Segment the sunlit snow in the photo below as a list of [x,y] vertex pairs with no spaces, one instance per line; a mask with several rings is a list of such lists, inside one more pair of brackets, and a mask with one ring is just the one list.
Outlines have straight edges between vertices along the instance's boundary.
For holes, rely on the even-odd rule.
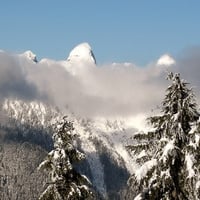
[[144,177],[146,176],[147,172],[151,169],[157,164],[157,160],[156,159],[152,159],[152,160],[146,162],[135,172],[135,176],[136,176],[138,182]]

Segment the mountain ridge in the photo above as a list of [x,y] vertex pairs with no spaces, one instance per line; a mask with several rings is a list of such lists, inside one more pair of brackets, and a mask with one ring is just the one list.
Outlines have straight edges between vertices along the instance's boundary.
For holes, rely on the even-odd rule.
[[[115,195],[125,186],[127,179],[135,166],[134,165],[134,161],[125,149],[126,142],[130,139],[131,135],[137,130],[126,130],[122,122],[116,121],[108,121],[86,119],[78,118],[69,113],[68,114],[68,119],[74,123],[75,130],[74,130],[78,137],[76,142],[81,150],[85,153],[87,158],[86,161],[90,170],[88,172],[90,175],[94,186],[105,200],[111,193],[115,193]],[[23,142],[33,142],[34,140],[26,140],[26,138],[30,137],[29,129],[34,126],[34,130],[45,131],[42,135],[38,134],[38,139],[43,137],[42,141],[38,141],[36,139],[34,144],[49,149],[48,144],[41,143],[48,138],[49,144],[50,142],[51,125],[63,117],[63,113],[59,112],[59,111],[40,102],[25,102],[21,100],[13,100],[5,99],[2,109],[10,119],[15,120],[10,123],[15,125],[23,136],[16,136],[19,138],[21,137]],[[121,183],[115,183],[116,188],[110,186],[109,178],[111,171],[110,166],[120,175],[115,174],[115,178],[119,181],[121,178]],[[6,126],[9,127],[9,122]],[[13,135],[11,135],[12,139]]]

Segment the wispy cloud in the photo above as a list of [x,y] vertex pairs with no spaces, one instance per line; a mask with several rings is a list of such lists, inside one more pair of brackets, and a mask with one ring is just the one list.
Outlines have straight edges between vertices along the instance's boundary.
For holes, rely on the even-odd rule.
[[18,59],[15,55],[11,55],[4,52],[0,52],[0,98],[13,97],[18,98],[33,99],[37,97],[38,99],[37,89],[34,84],[29,83],[26,79],[27,79],[27,75],[25,71],[23,70],[23,66],[21,66]]

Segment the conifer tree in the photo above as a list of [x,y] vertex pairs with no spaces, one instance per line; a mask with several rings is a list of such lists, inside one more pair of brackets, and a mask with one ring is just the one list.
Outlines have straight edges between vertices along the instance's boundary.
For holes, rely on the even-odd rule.
[[188,83],[181,79],[179,74],[170,73],[167,78],[173,83],[166,89],[166,95],[163,101],[161,115],[150,117],[149,120],[153,127],[154,128],[152,132],[142,133],[135,135],[136,144],[127,146],[127,147],[132,153],[137,154],[137,161],[140,166],[130,178],[128,183],[129,187],[126,197],[128,199],[142,200],[200,200],[200,131],[200,127],[196,126],[199,116],[194,94],[192,89],[188,88]]
[[55,133],[53,134],[54,148],[50,153],[49,151],[47,158],[40,164],[39,169],[42,169],[48,172],[50,176],[50,183],[48,183],[48,186],[44,192],[40,196],[39,200],[79,200],[92,199],[92,194],[88,186],[90,183],[86,176],[80,174],[74,169],[73,164],[82,160],[85,158],[85,155],[76,149],[73,143],[75,136],[72,132],[74,129],[72,123],[67,121],[65,116],[62,121],[58,123],[55,127]]

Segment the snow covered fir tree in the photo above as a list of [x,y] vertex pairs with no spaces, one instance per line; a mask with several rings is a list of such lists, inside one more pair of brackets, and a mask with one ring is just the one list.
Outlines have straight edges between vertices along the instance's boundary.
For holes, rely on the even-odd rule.
[[128,182],[128,190],[125,199],[146,200],[200,200],[200,127],[198,122],[199,118],[199,114],[197,111],[197,105],[195,101],[195,97],[192,89],[188,88],[188,83],[181,79],[179,74],[168,73],[168,80],[172,81],[172,84],[167,88],[165,97],[162,103],[162,113],[158,116],[149,117],[150,122],[153,127],[153,131],[146,133],[139,133],[134,136],[135,144],[127,146],[130,152],[138,156],[136,160],[139,166],[140,166],[130,178]]
[[62,121],[55,125],[55,133],[53,134],[54,148],[50,153],[49,151],[47,158],[39,165],[39,170],[44,170],[48,172],[50,176],[50,182],[44,192],[40,196],[39,200],[78,200],[93,199],[93,194],[89,188],[90,182],[86,176],[82,175],[76,171],[73,165],[78,162],[84,159],[86,156],[75,148],[74,143],[75,136],[72,132],[74,129],[72,123],[67,121],[65,116]]

